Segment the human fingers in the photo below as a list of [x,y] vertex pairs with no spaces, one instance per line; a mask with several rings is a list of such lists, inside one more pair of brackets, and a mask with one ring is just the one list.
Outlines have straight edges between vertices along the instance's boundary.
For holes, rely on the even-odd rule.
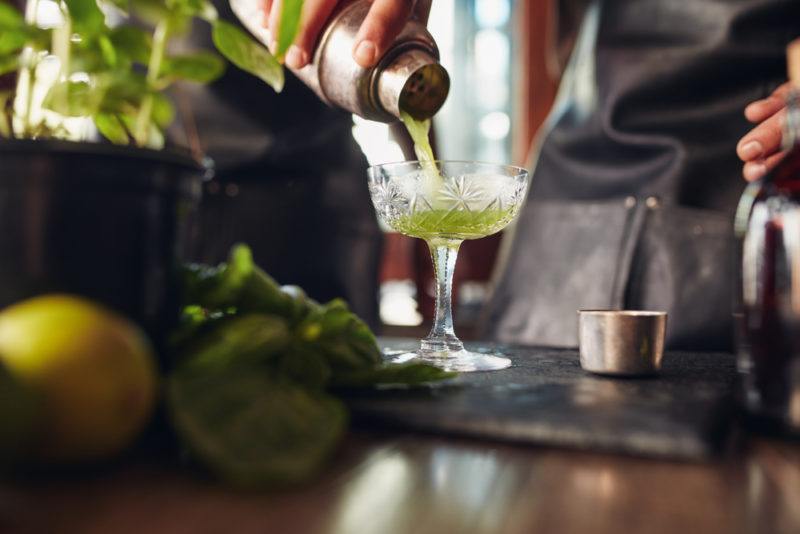
[[352,53],[354,59],[361,67],[368,68],[374,66],[399,33],[410,16],[413,5],[413,0],[373,0],[367,16],[361,26],[357,35]]
[[791,88],[791,84],[788,82],[777,88],[769,97],[751,103],[745,109],[745,116],[750,122],[757,123],[764,121],[785,107],[785,100],[787,95]]
[[267,28],[269,27],[269,16],[272,6],[273,0],[260,0],[260,8],[259,12],[260,12],[262,18],[261,23],[262,27]]
[[279,27],[280,16],[283,2],[283,0],[271,0],[271,4],[268,17],[268,23],[267,27],[269,31],[271,41],[267,44],[270,50],[275,55],[277,51],[277,31]]
[[779,151],[782,143],[782,133],[786,115],[786,110],[781,110],[757,126],[743,137],[737,145],[737,154],[741,160],[747,162],[766,158]]
[[288,67],[298,69],[308,64],[313,54],[319,34],[339,0],[305,0],[302,11],[300,27],[297,35],[292,45],[287,52],[285,60]]
[[764,160],[750,161],[745,163],[743,167],[743,176],[748,181],[754,181],[762,177],[773,169],[787,154],[786,150],[772,155]]

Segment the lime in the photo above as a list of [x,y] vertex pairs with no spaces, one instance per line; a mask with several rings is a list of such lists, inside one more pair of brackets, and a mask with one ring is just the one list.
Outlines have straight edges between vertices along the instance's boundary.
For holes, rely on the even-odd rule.
[[80,298],[64,295],[51,295],[34,298],[14,305],[0,312],[0,360],[5,364],[12,376],[39,396],[41,404],[34,455],[51,460],[86,460],[106,457],[122,450],[135,439],[149,419],[156,396],[156,373],[153,352],[145,336],[134,324],[101,306]]

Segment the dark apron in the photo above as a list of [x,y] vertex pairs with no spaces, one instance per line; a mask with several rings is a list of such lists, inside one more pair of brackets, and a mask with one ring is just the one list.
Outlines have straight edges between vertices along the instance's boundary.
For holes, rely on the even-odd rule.
[[589,6],[555,105],[544,131],[529,198],[517,224],[486,317],[485,334],[500,341],[572,347],[577,343],[577,309],[612,308],[664,310],[669,313],[667,340],[670,347],[726,350],[732,343],[733,272],[732,215],[744,185],[735,149],[738,140],[749,128],[742,114],[747,103],[765,96],[786,79],[785,45],[800,34],[800,0],[597,0]]

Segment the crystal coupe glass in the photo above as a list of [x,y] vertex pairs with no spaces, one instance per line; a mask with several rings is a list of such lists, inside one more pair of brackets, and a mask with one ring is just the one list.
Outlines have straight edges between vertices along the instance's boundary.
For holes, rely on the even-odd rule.
[[525,198],[529,176],[526,170],[518,167],[476,162],[446,161],[422,162],[413,161],[372,166],[368,169],[370,194],[377,212],[382,221],[394,230],[405,235],[425,240],[430,248],[436,275],[436,309],[433,327],[416,352],[402,355],[396,361],[421,360],[447,370],[460,372],[497,370],[510,366],[510,360],[502,356],[467,351],[454,332],[451,308],[451,294],[452,278],[459,247],[464,240],[481,238],[498,232],[505,228],[516,216]]

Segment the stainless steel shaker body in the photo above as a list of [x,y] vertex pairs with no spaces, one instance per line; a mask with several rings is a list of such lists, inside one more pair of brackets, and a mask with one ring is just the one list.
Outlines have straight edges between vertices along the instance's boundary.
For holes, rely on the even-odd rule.
[[[337,9],[320,35],[315,52],[309,64],[293,72],[326,103],[343,108],[370,120],[390,122],[399,117],[401,108],[416,118],[428,118],[435,114],[444,102],[449,91],[449,77],[445,69],[438,63],[439,53],[435,42],[425,26],[415,20],[409,20],[390,48],[373,68],[364,69],[353,60],[352,52],[358,30],[370,7],[368,0],[354,0]],[[246,28],[265,44],[269,42],[269,31],[262,27],[257,0],[231,0],[232,9]]]

